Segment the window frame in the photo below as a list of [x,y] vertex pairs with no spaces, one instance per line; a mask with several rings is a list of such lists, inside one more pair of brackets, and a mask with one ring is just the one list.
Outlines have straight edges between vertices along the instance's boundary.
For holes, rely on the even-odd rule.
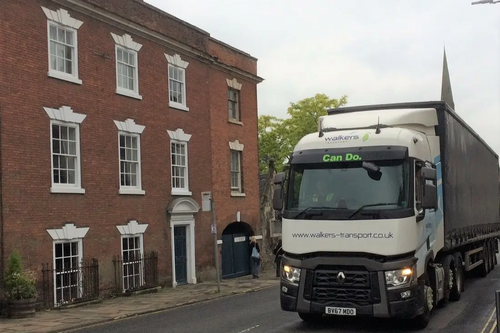
[[[52,119],[50,121],[50,137],[51,177],[51,193],[67,193],[84,194],[85,192],[81,185],[81,149],[80,124]],[[75,184],[63,184],[54,182],[54,157],[55,155],[53,147],[53,125],[57,125],[62,126],[73,128],[75,129],[76,150],[75,173]]]
[[[169,107],[175,109],[188,112],[189,110],[187,99],[187,67],[189,66],[189,62],[182,60],[179,54],[170,55],[165,52],[165,56],[168,63],[167,70],[167,91]],[[183,103],[175,102],[171,101],[170,96],[171,89],[170,80],[170,68],[174,68],[182,71],[184,80],[182,87]]]
[[[66,26],[55,21],[47,20],[47,29],[48,51],[48,65],[49,69],[48,74],[49,77],[55,78],[67,81],[78,84],[82,84],[82,80],[79,78],[78,53],[78,36],[77,38],[78,31],[72,27]],[[52,68],[51,40],[50,33],[50,26],[54,26],[58,29],[69,31],[73,33],[74,44],[72,46],[72,74]]]
[[[230,163],[231,185],[231,194],[236,193],[238,194],[243,193],[242,169],[242,151],[231,149],[230,152]],[[238,169],[237,171],[233,170],[233,156],[237,156]],[[237,183],[238,181],[237,187],[233,186],[233,175],[236,171],[237,175]]]
[[[240,90],[230,87],[228,87],[228,116],[230,121],[241,122],[241,117],[240,98]],[[231,92],[234,92],[236,97],[236,101],[231,100]],[[232,102],[233,103],[235,104],[235,110],[232,110],[230,106]],[[233,117],[233,112],[235,112],[237,117]]]
[[[228,90],[227,94],[228,114],[228,121],[229,123],[242,126],[243,125],[242,118],[242,110],[241,97],[242,83],[238,82],[236,78],[230,79],[225,78],[227,79],[226,80]],[[234,91],[236,92],[237,100],[237,110],[236,110],[238,118],[233,118],[230,109],[229,104],[230,106],[230,98],[229,100],[230,91]]]
[[[145,194],[145,192],[142,188],[142,170],[141,147],[141,135],[138,133],[134,133],[118,130],[118,151],[119,173],[119,194]],[[137,186],[132,186],[122,185],[121,178],[122,173],[121,162],[122,162],[121,155],[121,145],[120,138],[122,135],[126,137],[128,136],[137,139],[137,153],[138,157],[137,164]],[[131,163],[131,161],[123,160],[128,163]]]
[[[138,52],[134,50],[121,45],[115,44],[115,60],[116,82],[116,93],[122,95],[138,99],[142,99],[139,93],[139,85],[138,56]],[[119,68],[118,51],[120,50],[134,55],[135,59],[134,72],[133,70],[134,75],[133,82],[133,89],[130,89],[119,86]],[[126,65],[132,67],[128,62]]]
[[[234,141],[229,143],[230,152],[229,157],[229,178],[230,192],[232,197],[245,197],[246,195],[244,192],[244,185],[243,162],[243,156],[244,144],[240,143],[238,139]],[[233,185],[232,181],[233,177],[233,152],[237,153],[238,159],[239,168],[238,172],[239,176],[238,179],[239,185],[237,190],[233,190]]]
[[[139,285],[132,289],[133,290],[139,288],[145,284],[144,267],[144,233],[140,233],[132,234],[128,233],[126,234],[122,234],[120,239],[121,241],[121,248],[122,270],[122,291],[125,292],[128,290],[125,286],[125,266],[131,263],[125,263],[124,258],[124,249],[123,245],[124,239],[139,238],[139,259],[132,260],[135,262],[139,261]],[[134,250],[138,250],[135,247]],[[131,251],[128,248],[127,251]],[[126,277],[131,276],[130,274]]]
[[[47,18],[47,46],[48,68],[47,76],[53,78],[58,79],[81,85],[82,81],[79,77],[78,36],[78,30],[84,22],[70,16],[67,10],[61,8],[55,11],[42,6],[41,7]],[[72,32],[74,37],[72,68],[72,74],[52,69],[51,64],[51,45],[50,30],[51,24],[57,28],[63,29]]]
[[[185,133],[182,128],[178,128],[175,130],[166,130],[170,138],[169,145],[170,173],[171,191],[171,195],[178,195],[189,196],[193,194],[190,190],[189,179],[189,142],[192,136],[193,135]],[[172,153],[172,144],[174,143],[185,144],[185,158],[186,162],[185,164],[186,168],[185,179],[185,183],[186,187],[184,189],[174,188],[173,183]]]
[[[170,153],[171,175],[171,189],[172,195],[190,195],[192,194],[189,188],[189,163],[188,142],[174,139],[170,139]],[[183,166],[185,170],[184,177],[182,177],[184,180],[184,187],[174,187],[174,167],[180,167],[172,165],[172,158],[174,155],[172,147],[174,144],[183,146],[184,148],[185,165]],[[177,154],[178,157],[182,155]]]
[[[65,239],[53,240],[53,290],[54,306],[58,307],[66,303],[58,303],[57,298],[57,277],[62,274],[57,274],[57,270],[56,259],[62,259],[64,263],[64,258],[68,258],[67,256],[63,256],[59,258],[56,258],[56,245],[62,244],[64,249],[64,244],[69,243],[71,249],[71,243],[77,243],[77,252],[78,250],[77,259],[77,268],[71,268],[72,272],[76,271],[78,276],[77,287],[77,299],[82,297],[83,293],[82,276],[81,272],[83,257],[83,242],[82,238],[74,238],[72,239]],[[62,285],[61,289],[69,288],[70,286],[63,287]],[[63,277],[62,284],[65,282]]]
[[[169,102],[169,106],[180,109],[185,110],[190,110],[187,108],[186,83],[186,72],[185,68],[171,64],[168,64],[168,90]],[[176,70],[181,72],[183,77],[183,82],[182,80],[181,85],[182,103],[176,102],[177,101],[172,101],[171,96],[172,91],[171,88],[171,80],[175,80],[174,79],[170,77],[170,71],[171,69]]]
[[[125,121],[121,121],[113,120],[118,130],[117,133],[118,147],[117,151],[118,157],[118,182],[119,194],[142,195],[146,194],[142,187],[142,167],[141,144],[142,134],[146,127],[143,125],[136,124],[134,120],[128,117]],[[138,150],[138,171],[137,186],[121,186],[121,167],[120,144],[120,135],[133,136],[137,136],[138,140],[137,148]]]
[[[121,36],[111,32],[111,35],[115,43],[115,78],[116,94],[140,100],[142,100],[142,96],[140,95],[139,60],[139,52],[142,48],[142,44],[134,41],[130,35],[126,33]],[[134,82],[134,88],[133,90],[121,87],[118,84],[118,79],[119,75],[118,68],[118,49],[121,49],[126,52],[133,53],[135,57],[135,62],[134,73],[135,77]]]

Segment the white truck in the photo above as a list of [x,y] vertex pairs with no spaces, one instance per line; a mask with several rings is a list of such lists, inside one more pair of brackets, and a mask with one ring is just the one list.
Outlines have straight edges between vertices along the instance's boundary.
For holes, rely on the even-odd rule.
[[499,204],[499,157],[445,102],[431,101],[339,108],[330,110],[318,120],[318,131],[304,136],[295,147],[285,172],[276,175],[273,207],[282,215],[282,246],[280,294],[281,309],[298,313],[304,321],[315,320],[327,315],[412,319],[413,325],[422,328],[426,327],[433,309],[450,301],[458,301],[464,289],[464,272],[473,270],[484,277],[495,267],[500,233]]

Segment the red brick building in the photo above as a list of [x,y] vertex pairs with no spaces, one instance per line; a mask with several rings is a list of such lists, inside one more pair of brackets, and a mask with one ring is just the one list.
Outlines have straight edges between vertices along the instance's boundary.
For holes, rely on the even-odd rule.
[[[175,286],[214,276],[214,237],[211,233],[212,212],[202,210],[202,192],[211,191],[216,204],[217,232],[222,254],[223,275],[247,274],[246,267],[237,267],[242,251],[232,247],[247,243],[249,234],[259,234],[259,205],[257,119],[257,84],[263,80],[257,76],[257,59],[213,38],[207,33],[140,0],[8,0],[3,2],[0,14],[0,81],[1,261],[3,271],[13,249],[19,250],[26,267],[37,271],[41,281],[42,262],[56,269],[51,273],[50,292],[56,305],[84,298],[84,278],[77,272],[83,259],[97,258],[99,265],[99,288],[102,293],[118,287],[123,291],[140,288],[152,279],[155,283]],[[157,263],[146,269],[145,255],[157,252]]]

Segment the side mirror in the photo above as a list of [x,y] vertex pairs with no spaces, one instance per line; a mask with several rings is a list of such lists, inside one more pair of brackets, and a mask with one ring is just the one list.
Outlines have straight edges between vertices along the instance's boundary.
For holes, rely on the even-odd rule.
[[277,186],[274,191],[273,196],[273,208],[274,210],[281,211],[283,207],[282,193],[282,189],[281,186]]
[[283,182],[285,178],[285,172],[280,172],[282,173],[277,173],[274,178],[274,184],[277,185],[281,185]]
[[425,209],[437,209],[438,205],[437,200],[437,189],[435,185],[431,184],[425,184],[424,187],[424,191],[422,201],[422,208]]
[[436,169],[425,167],[424,166],[421,170],[422,176],[423,176],[425,180],[430,180],[434,182],[438,181],[437,180],[437,176]]

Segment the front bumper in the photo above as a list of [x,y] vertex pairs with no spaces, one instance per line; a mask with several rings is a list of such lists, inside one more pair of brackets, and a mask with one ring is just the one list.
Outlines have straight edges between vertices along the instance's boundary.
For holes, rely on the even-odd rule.
[[[387,263],[374,262],[365,258],[352,258],[344,263],[344,258],[314,258],[301,261],[284,257],[282,263],[302,269],[300,281],[297,285],[282,279],[280,285],[280,300],[282,310],[296,312],[326,314],[326,307],[338,307],[356,309],[356,316],[361,316],[385,318],[413,318],[422,312],[422,304],[418,304],[420,287],[415,283],[409,287],[392,290],[388,290],[385,283],[384,271],[408,266],[416,262],[413,258],[402,261]],[[329,275],[336,274],[339,268],[348,275],[352,277],[353,283],[345,287],[327,283],[329,281],[328,272],[334,272]],[[367,260],[372,264],[367,266]]]

